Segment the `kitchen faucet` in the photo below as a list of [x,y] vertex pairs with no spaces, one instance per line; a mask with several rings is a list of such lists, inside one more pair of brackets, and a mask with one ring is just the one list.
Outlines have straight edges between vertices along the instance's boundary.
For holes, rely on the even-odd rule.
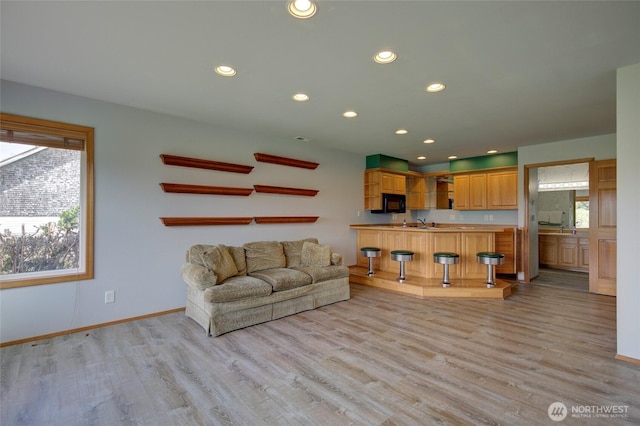
[[421,223],[423,228],[426,228],[426,218],[422,219],[418,218],[417,221]]

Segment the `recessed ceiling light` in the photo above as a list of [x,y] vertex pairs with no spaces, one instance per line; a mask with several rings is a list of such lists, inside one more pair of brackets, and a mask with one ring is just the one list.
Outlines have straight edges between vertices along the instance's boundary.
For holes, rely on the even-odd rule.
[[374,61],[377,63],[383,64],[387,64],[393,62],[397,57],[397,56],[394,52],[390,51],[379,51],[374,57]]
[[314,0],[291,0],[288,5],[288,12],[296,18],[301,19],[306,19],[310,18],[316,14],[318,8]]
[[405,135],[409,132],[407,130],[403,129],[399,129],[395,131],[395,134],[398,135]]
[[298,136],[294,138],[295,140],[303,142],[308,142],[312,140],[309,138],[304,137],[300,136]]
[[303,93],[297,93],[292,96],[292,99],[296,101],[301,102],[309,100],[309,96]]
[[426,158],[426,156],[418,156],[417,159],[420,160],[425,160]]
[[452,155],[447,158],[449,159],[457,159],[457,156],[456,155]]
[[434,82],[436,83],[432,83],[427,86],[426,91],[432,93],[443,91],[445,89],[445,85],[444,84],[439,82]]
[[233,68],[229,66],[225,65],[220,65],[215,68],[215,72],[220,75],[223,76],[235,76],[237,71]]
[[433,139],[426,139],[422,142],[426,144],[431,144],[435,142],[435,140]]
[[344,118],[354,118],[358,116],[358,113],[354,111],[347,111],[342,114]]
[[487,151],[487,154],[493,154],[498,152],[498,151],[494,149],[495,150],[491,150]]

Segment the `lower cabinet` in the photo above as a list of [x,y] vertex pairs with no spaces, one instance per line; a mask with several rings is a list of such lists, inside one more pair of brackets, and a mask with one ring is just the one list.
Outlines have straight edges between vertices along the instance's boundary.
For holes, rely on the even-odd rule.
[[496,266],[496,272],[500,274],[517,274],[520,263],[520,246],[521,242],[519,229],[515,226],[510,228],[506,228],[501,232],[497,232],[495,235],[495,251],[505,255],[503,265]]
[[553,269],[561,269],[588,272],[589,268],[589,250],[588,237],[569,234],[565,235],[559,234],[539,234],[539,264],[541,266]]

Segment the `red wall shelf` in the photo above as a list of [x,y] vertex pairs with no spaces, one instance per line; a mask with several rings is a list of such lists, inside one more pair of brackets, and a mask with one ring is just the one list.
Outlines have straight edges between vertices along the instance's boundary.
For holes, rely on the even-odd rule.
[[248,225],[253,219],[253,217],[160,217],[160,219],[165,226],[202,226],[225,225]]
[[172,165],[185,167],[207,169],[221,171],[247,174],[251,172],[254,166],[249,166],[201,159],[164,154],[160,154],[163,164]]
[[260,162],[264,162],[282,165],[310,169],[315,169],[318,167],[319,163],[288,158],[261,153],[254,153],[255,159]]
[[287,223],[311,223],[316,222],[319,217],[317,216],[265,216],[261,217],[254,217],[256,224],[264,224]]
[[220,195],[248,196],[253,192],[253,188],[222,187],[216,186],[192,185],[188,184],[166,183],[159,183],[164,192],[173,193],[184,193],[199,194]]
[[274,186],[260,185],[254,185],[256,192],[265,193],[284,194],[291,195],[310,196],[314,196],[320,191],[309,189],[291,188]]

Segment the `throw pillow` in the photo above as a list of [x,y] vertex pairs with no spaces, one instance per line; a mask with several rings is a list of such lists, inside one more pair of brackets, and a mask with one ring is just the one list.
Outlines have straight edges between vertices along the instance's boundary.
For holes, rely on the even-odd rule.
[[233,259],[226,246],[222,245],[217,245],[210,248],[203,253],[203,258],[206,262],[205,266],[212,270],[217,275],[217,283],[219,284],[228,278],[237,274],[238,270]]
[[329,266],[331,263],[331,246],[312,243],[310,242],[304,242],[303,245],[301,255],[301,266]]
[[318,244],[318,239],[309,237],[301,240],[293,241],[283,241],[282,243],[286,260],[286,267],[289,268],[300,266],[301,258],[301,253],[304,242],[312,242]]
[[259,242],[253,242],[244,244],[243,247],[245,250],[248,275],[255,271],[277,268],[282,268],[286,267],[286,261],[283,250],[282,244],[276,241],[263,241]]

